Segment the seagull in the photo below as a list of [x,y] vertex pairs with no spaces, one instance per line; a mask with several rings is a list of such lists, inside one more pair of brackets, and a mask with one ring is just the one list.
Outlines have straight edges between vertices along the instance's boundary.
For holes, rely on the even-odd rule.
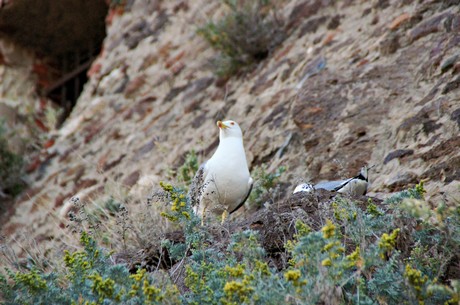
[[355,196],[361,196],[366,194],[368,185],[368,170],[372,167],[363,166],[360,172],[357,176],[343,180],[329,181],[321,182],[313,186],[310,183],[298,185],[295,189],[293,193],[302,192],[312,192],[317,189],[322,189],[330,191],[336,191],[343,194],[347,194]]
[[227,216],[240,208],[248,198],[253,186],[253,180],[250,176],[243,144],[243,135],[240,127],[235,121],[227,120],[226,122],[218,121],[217,125],[220,131],[219,136],[219,144],[215,152],[212,157],[200,166],[192,182],[189,193],[189,197],[197,215],[202,217],[202,223],[206,216],[210,213],[217,216],[222,215],[222,224]]

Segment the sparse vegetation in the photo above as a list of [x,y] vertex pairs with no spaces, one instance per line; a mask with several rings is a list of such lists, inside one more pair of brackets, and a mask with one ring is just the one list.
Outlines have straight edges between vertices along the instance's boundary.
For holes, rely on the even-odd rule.
[[280,20],[276,17],[273,5],[267,0],[221,0],[226,6],[228,11],[218,22],[210,21],[198,30],[198,33],[204,37],[212,47],[220,52],[219,56],[215,58],[213,62],[217,75],[227,77],[232,75],[244,68],[249,66],[266,58],[273,48],[283,41],[285,35]]
[[187,190],[195,175],[195,174],[199,168],[198,156],[194,150],[189,151],[183,158],[183,163],[179,167],[175,168],[171,168],[167,169],[166,179],[171,181],[175,181],[175,186],[183,189]]
[[[140,269],[134,274],[130,274],[128,269],[122,265],[113,265],[110,260],[110,254],[97,246],[95,240],[85,232],[82,232],[80,241],[85,250],[72,252],[66,252],[63,258],[65,270],[61,275],[54,272],[46,274],[35,269],[14,273],[7,269],[8,279],[0,273],[0,287],[5,305],[12,304],[125,304],[178,304],[179,298],[176,287],[168,282],[167,278],[160,271],[155,275],[146,273],[145,269]],[[12,286],[9,281],[13,282]]]
[[279,178],[286,169],[284,166],[279,167],[274,173],[267,172],[267,168],[265,164],[254,168],[252,172],[253,184],[253,188],[250,195],[248,199],[248,206],[253,207],[261,208],[265,203],[269,203],[273,202],[274,197],[276,197],[279,192],[278,186],[279,182]]
[[126,265],[114,264],[111,259],[117,255],[98,246],[93,237],[85,232],[80,233],[84,250],[65,253],[63,260],[65,267],[64,271],[45,272],[35,269],[12,271],[8,268],[0,278],[0,295],[7,304],[260,304],[394,304],[403,300],[408,304],[458,304],[460,293],[460,282],[449,277],[449,268],[459,262],[460,244],[460,207],[440,205],[436,210],[429,209],[423,198],[424,191],[422,183],[413,189],[399,193],[382,203],[375,203],[370,200],[364,204],[337,195],[331,206],[319,206],[322,226],[315,229],[299,218],[295,223],[295,234],[285,244],[285,250],[290,259],[285,265],[276,267],[272,264],[273,254],[263,248],[258,231],[246,230],[231,233],[228,239],[220,239],[214,227],[200,226],[200,219],[194,215],[184,191],[162,182],[163,199],[169,203],[169,210],[162,215],[179,226],[184,236],[182,240],[163,239],[158,247],[167,250],[170,263],[169,267],[157,268],[150,273],[142,266],[130,271]]
[[188,185],[192,180],[199,167],[198,160],[198,158],[195,151],[191,150],[185,157],[184,164],[179,167],[177,171],[176,178],[178,181]]

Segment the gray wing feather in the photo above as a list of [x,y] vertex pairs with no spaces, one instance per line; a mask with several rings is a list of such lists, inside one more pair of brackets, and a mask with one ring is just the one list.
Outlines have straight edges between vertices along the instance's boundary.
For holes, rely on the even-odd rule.
[[348,178],[350,179],[343,180],[331,181],[321,182],[315,185],[315,189],[324,189],[330,191],[337,191],[351,181],[354,178]]
[[251,183],[251,185],[248,192],[246,196],[242,201],[236,208],[229,212],[229,214],[233,213],[234,212],[240,208],[246,201],[249,197],[253,187],[254,183]]
[[199,206],[200,200],[202,194],[204,181],[206,176],[206,163],[208,162],[205,162],[201,164],[194,177],[191,184],[187,195],[190,200],[190,203],[192,207]]

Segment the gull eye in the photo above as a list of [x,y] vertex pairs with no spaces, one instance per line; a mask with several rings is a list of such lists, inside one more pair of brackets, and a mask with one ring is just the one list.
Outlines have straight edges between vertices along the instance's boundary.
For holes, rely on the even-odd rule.
[[232,125],[235,125],[235,123],[233,122],[229,123]]

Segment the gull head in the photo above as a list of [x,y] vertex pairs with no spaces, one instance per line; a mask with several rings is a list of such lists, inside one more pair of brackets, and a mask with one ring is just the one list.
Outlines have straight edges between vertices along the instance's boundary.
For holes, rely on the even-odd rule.
[[360,171],[359,176],[361,176],[362,179],[368,181],[368,171],[374,167],[376,166],[374,165],[370,166],[363,166]]
[[231,137],[242,138],[242,133],[241,129],[238,124],[235,121],[229,120],[225,121],[218,121],[217,124],[220,130],[220,139],[223,139]]

